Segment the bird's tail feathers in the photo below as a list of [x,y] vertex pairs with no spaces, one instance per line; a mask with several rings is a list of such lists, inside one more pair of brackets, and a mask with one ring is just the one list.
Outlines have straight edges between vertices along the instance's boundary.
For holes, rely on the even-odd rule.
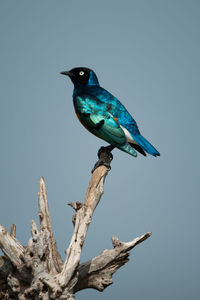
[[150,154],[154,156],[160,156],[160,154],[151,143],[150,143],[141,135],[136,135],[138,136],[134,136],[134,140],[138,143],[139,146],[143,148],[143,150]]
[[133,143],[130,143],[129,141],[129,143],[131,146],[132,147],[137,151],[143,155],[146,156],[146,154],[142,147],[137,144]]

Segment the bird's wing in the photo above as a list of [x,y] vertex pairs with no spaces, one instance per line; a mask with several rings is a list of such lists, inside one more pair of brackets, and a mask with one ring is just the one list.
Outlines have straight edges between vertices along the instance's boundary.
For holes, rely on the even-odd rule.
[[96,134],[100,137],[112,144],[119,145],[126,143],[126,138],[123,130],[112,116],[112,115],[107,112],[101,112],[101,111],[98,113],[94,113],[90,115],[90,119],[95,125]]
[[98,100],[101,104],[101,105],[105,105],[105,109],[111,113],[114,118],[114,119],[118,119],[118,124],[122,126],[129,132],[131,136],[132,136],[140,134],[137,124],[133,117],[130,114],[122,103],[114,96],[109,92],[103,88],[101,87],[96,88],[92,87],[90,89],[90,94]]
[[75,107],[77,115],[82,124],[91,132],[100,138],[104,139],[104,140],[113,145],[122,145],[126,143],[126,138],[123,130],[110,113],[105,110],[101,105],[99,106],[97,102],[87,96],[88,97],[77,97],[76,100]]

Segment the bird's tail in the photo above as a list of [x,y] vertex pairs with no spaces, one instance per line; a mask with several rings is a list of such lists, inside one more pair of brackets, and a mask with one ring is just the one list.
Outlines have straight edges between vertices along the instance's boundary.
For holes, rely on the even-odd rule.
[[116,147],[125,152],[126,152],[131,155],[135,157],[137,156],[137,152],[127,143],[122,146],[116,146]]
[[143,150],[150,154],[154,156],[160,156],[160,154],[151,143],[148,142],[143,136],[139,134],[140,135],[134,136],[134,140],[138,143],[139,146],[143,148]]

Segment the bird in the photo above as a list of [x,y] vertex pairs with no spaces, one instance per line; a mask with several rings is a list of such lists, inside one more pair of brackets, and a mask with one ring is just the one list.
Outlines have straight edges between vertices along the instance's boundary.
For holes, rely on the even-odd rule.
[[137,156],[137,152],[145,156],[147,153],[153,156],[160,156],[160,154],[153,145],[142,136],[139,130],[137,123],[121,102],[114,96],[100,85],[96,74],[92,69],[84,67],[77,67],[68,71],[60,72],[60,74],[68,76],[74,85],[73,97],[73,101],[76,115],[84,127],[90,132],[96,136],[104,140],[110,144],[111,149],[115,148],[115,147],[135,157]]

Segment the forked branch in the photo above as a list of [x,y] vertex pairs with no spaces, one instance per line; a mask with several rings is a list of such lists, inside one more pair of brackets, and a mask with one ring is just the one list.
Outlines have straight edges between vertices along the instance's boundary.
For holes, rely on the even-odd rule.
[[98,154],[100,160],[96,163],[92,174],[87,192],[83,203],[80,202],[70,203],[76,212],[73,218],[74,230],[69,246],[66,250],[66,258],[64,264],[58,252],[52,229],[50,218],[46,188],[44,177],[40,181],[40,190],[38,195],[38,199],[40,223],[40,231],[35,223],[32,219],[31,224],[31,237],[26,247],[20,244],[15,237],[16,233],[16,226],[12,225],[10,235],[2,225],[0,225],[0,247],[5,255],[0,258],[0,299],[12,299],[27,300],[39,299],[48,300],[52,299],[73,300],[76,292],[88,288],[93,288],[97,290],[102,291],[112,283],[112,275],[122,266],[128,261],[129,251],[137,245],[150,237],[151,233],[149,232],[129,242],[121,242],[116,237],[112,237],[113,249],[109,250],[105,250],[98,256],[85,263],[80,264],[81,253],[89,225],[91,221],[94,211],[97,206],[104,191],[104,182],[110,168],[110,163],[112,159],[111,148],[107,147],[100,150]]

